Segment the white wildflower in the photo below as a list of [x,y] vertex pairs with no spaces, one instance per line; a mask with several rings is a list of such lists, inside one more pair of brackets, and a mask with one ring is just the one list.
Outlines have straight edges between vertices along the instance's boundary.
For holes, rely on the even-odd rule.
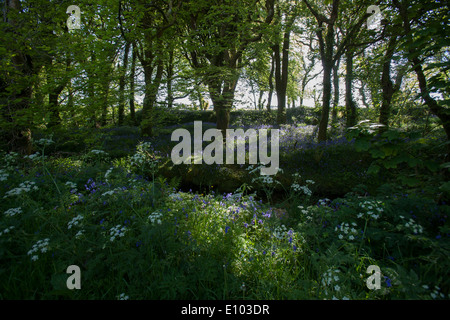
[[156,223],[157,224],[161,224],[162,222],[162,213],[158,212],[153,212],[153,213],[149,215],[148,219],[150,220],[152,224]]
[[80,239],[84,234],[84,230],[80,230],[80,232],[79,230],[75,236],[76,239]]
[[124,294],[126,293],[121,293],[118,297],[117,295],[118,300],[128,300],[129,298],[130,297]]
[[113,242],[116,238],[117,237],[122,237],[124,236],[126,231],[127,231],[127,228],[119,224],[114,227],[111,228],[109,232],[110,236],[110,241]]
[[42,139],[35,141],[35,145],[36,144],[40,146],[47,146],[53,144],[54,142],[53,140],[49,139],[42,138]]
[[6,181],[8,179],[9,175],[5,170],[1,169],[0,170],[0,181]]
[[41,253],[45,253],[48,251],[49,239],[50,238],[45,238],[47,239],[39,240],[33,245],[31,250],[28,251],[27,255],[31,255],[32,256],[31,259],[32,261],[36,261],[39,257],[37,256],[39,255],[33,254],[40,251]]
[[22,207],[17,207],[19,208],[11,208],[4,212],[4,216],[5,215],[9,217],[16,216],[14,215],[19,214],[23,212],[21,208]]
[[11,227],[8,227],[1,232],[0,231],[0,236],[4,235],[2,234],[6,234],[9,233],[12,229],[16,228],[13,226],[9,226]]
[[71,189],[74,190],[72,189],[76,189],[77,186],[76,183],[68,181],[64,184],[67,186]]
[[29,192],[33,190],[35,191],[39,189],[35,184],[35,182],[31,181],[25,181],[19,185],[19,187],[13,189],[6,192],[4,198],[6,198],[10,196],[18,195]]
[[68,229],[70,229],[74,226],[78,226],[80,222],[84,217],[81,215],[79,215],[75,217],[70,221],[68,223]]

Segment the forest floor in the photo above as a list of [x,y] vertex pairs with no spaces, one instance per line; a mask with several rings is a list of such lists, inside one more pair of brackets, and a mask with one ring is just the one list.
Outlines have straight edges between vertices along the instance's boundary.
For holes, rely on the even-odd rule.
[[[0,172],[0,283],[2,299],[346,299],[450,299],[450,281],[448,277],[450,241],[448,187],[440,171],[434,170],[430,158],[441,164],[437,158],[442,150],[440,140],[435,138],[422,141],[416,162],[405,158],[405,164],[382,166],[369,148],[364,151],[364,140],[336,133],[327,143],[315,143],[314,125],[299,124],[282,126],[280,137],[280,172],[269,179],[263,177],[251,165],[172,165],[169,152],[176,142],[170,141],[171,126],[162,127],[153,138],[140,137],[138,127],[124,127],[98,130],[94,133],[87,130],[70,130],[52,137],[37,136],[35,140],[36,153],[26,157],[13,153],[3,154]],[[68,290],[66,269],[72,265],[79,266],[82,277],[82,290]],[[192,131],[193,122],[182,126]],[[400,148],[409,148],[412,141]],[[371,273],[377,267],[381,273]],[[384,164],[393,159],[385,157]]]

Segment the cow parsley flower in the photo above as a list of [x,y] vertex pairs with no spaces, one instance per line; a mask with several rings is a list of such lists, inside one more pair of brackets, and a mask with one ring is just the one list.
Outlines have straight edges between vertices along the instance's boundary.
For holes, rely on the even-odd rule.
[[32,190],[35,191],[39,189],[36,185],[36,183],[32,181],[25,181],[19,185],[19,187],[13,189],[6,192],[4,198],[6,198],[10,196],[18,195],[32,191]]
[[76,239],[80,239],[84,234],[84,230],[80,230],[80,232],[79,230],[75,236]]
[[12,229],[16,228],[13,226],[9,226],[11,227],[8,227],[1,232],[0,231],[0,236],[4,235],[2,234],[6,234],[9,233]]
[[118,300],[128,300],[129,298],[129,296],[127,295],[124,294],[126,293],[121,293],[118,297],[117,295]]
[[[335,232],[339,232],[338,238],[342,240],[343,239],[346,237],[347,239],[351,241],[356,239],[357,234],[358,236],[358,231],[353,227],[351,227],[349,223],[343,223],[335,227]],[[357,226],[356,223],[353,222],[351,225],[353,226]]]
[[44,253],[48,251],[49,240],[51,239],[47,238],[46,239],[40,240],[39,240],[33,245],[31,250],[27,251],[29,252],[26,254],[31,256],[31,260],[34,261],[38,260],[39,256],[36,254],[35,253],[39,252]]
[[116,192],[113,190],[109,190],[111,191],[107,191],[103,193],[102,192],[102,196],[105,196],[112,195]]
[[384,211],[383,204],[381,201],[370,200],[366,200],[366,201],[360,203],[359,206],[366,212],[362,212],[358,213],[357,217],[360,218],[366,219],[370,218],[376,220],[380,217],[380,214]]
[[64,184],[67,186],[72,190],[75,190],[76,192],[77,184],[73,182],[68,181]]
[[8,179],[9,175],[5,170],[1,169],[0,170],[0,181],[6,181]]
[[157,224],[161,224],[162,222],[162,213],[158,212],[153,212],[153,213],[149,215],[148,219],[150,220],[152,224],[156,223]]
[[68,229],[70,229],[74,226],[78,226],[80,222],[84,217],[81,215],[79,215],[75,217],[70,221],[68,223]]
[[30,155],[26,155],[25,154],[24,159],[28,159],[34,162],[40,160],[40,153],[38,152],[35,153]]
[[35,144],[42,147],[48,146],[54,143],[55,142],[51,139],[47,139],[43,138],[42,139],[35,141]]
[[124,236],[126,231],[127,231],[127,228],[119,224],[112,228],[111,228],[109,232],[110,236],[110,241],[112,242],[114,241],[116,237],[122,237]]
[[16,216],[14,215],[22,213],[22,211],[21,207],[17,207],[19,208],[11,208],[4,212],[4,216],[5,215],[9,217]]

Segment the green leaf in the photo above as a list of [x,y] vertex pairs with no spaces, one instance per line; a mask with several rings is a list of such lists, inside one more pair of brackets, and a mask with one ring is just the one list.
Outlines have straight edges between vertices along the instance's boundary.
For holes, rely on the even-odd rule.
[[450,193],[450,182],[446,182],[444,183],[438,188],[442,191],[448,193]]
[[382,136],[387,138],[392,141],[393,140],[397,139],[398,137],[399,139],[400,133],[397,131],[393,130],[389,130],[385,132],[384,132]]
[[370,150],[370,152],[373,158],[379,158],[384,159],[386,155],[385,154],[382,150],[378,149],[374,149]]
[[380,170],[380,166],[379,166],[375,164],[371,164],[368,169],[367,173],[370,175],[374,175],[378,174],[379,170]]
[[429,160],[430,161],[424,161],[424,165],[432,172],[437,172],[439,170],[439,166],[437,162]]
[[445,169],[450,169],[450,162],[447,162],[442,164],[441,163],[440,168]]
[[401,163],[402,162],[404,162],[404,158],[401,156],[396,156],[398,157],[391,158],[385,161],[384,163],[384,167],[388,169],[395,168],[397,168],[397,165]]
[[384,152],[385,156],[389,156],[396,155],[398,150],[395,146],[391,145],[384,145],[386,146],[382,146],[380,149]]
[[369,149],[371,145],[370,141],[369,141],[365,139],[357,139],[355,142],[355,147],[357,151],[365,151],[369,150]]
[[420,182],[420,180],[414,177],[409,176],[400,176],[399,179],[402,183],[403,184],[408,186],[409,187],[413,187],[417,186]]
[[420,160],[411,157],[411,158],[408,159],[407,162],[409,166],[410,167],[412,168],[418,166],[416,165],[420,164]]

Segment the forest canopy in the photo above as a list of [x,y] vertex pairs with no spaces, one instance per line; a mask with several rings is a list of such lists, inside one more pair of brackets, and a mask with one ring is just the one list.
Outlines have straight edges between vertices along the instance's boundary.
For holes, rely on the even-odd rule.
[[[28,147],[33,129],[40,128],[121,125],[125,123],[141,126],[143,134],[151,135],[155,123],[153,107],[214,109],[218,129],[226,129],[229,125],[229,112],[239,104],[238,90],[249,98],[246,107],[259,110],[276,109],[278,124],[286,123],[286,107],[304,107],[304,101],[315,100],[310,107],[317,107],[320,113],[318,140],[328,140],[327,127],[339,120],[349,127],[364,119],[359,115],[361,109],[369,109],[377,122],[387,126],[400,124],[393,114],[403,116],[417,109],[423,109],[418,113],[437,117],[449,138],[448,5],[445,1],[311,1],[206,1],[79,1],[75,6],[81,12],[65,11],[72,3],[65,1],[28,1],[11,0],[2,2],[3,16],[1,26],[1,80],[0,92],[2,133],[10,150]],[[76,27],[70,24],[75,17],[78,21]],[[136,111],[143,112],[137,120]],[[317,83],[312,88],[308,83]]]

